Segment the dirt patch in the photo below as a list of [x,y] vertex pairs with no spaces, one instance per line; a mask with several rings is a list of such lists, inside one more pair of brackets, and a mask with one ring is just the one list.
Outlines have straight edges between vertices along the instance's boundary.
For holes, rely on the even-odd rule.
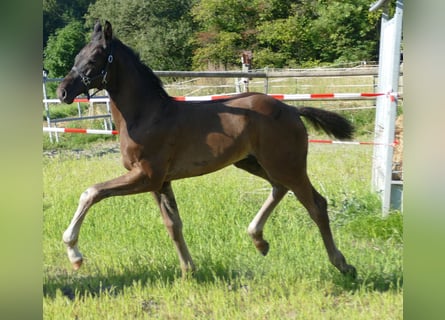
[[68,150],[67,149],[63,149],[43,150],[43,156],[51,158],[60,155],[69,156],[78,159],[82,157],[88,157],[86,158],[96,157],[100,157],[108,154],[115,153],[120,153],[119,142],[104,142],[102,143],[94,143],[89,145],[85,148],[72,149]]

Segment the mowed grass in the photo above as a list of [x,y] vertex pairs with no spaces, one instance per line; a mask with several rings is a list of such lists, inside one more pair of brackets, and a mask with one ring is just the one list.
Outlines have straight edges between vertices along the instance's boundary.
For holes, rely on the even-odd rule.
[[285,197],[266,224],[265,237],[270,243],[270,253],[265,257],[257,252],[246,232],[247,226],[268,195],[269,187],[267,183],[233,167],[205,176],[176,181],[173,185],[184,226],[184,234],[197,268],[195,275],[182,280],[175,250],[162,223],[159,212],[150,194],[109,198],[93,206],[84,222],[78,245],[86,260],[79,272],[72,271],[61,237],[73,215],[80,195],[89,185],[124,174],[119,154],[108,154],[98,157],[86,157],[63,153],[43,159],[44,192],[43,227],[44,280],[43,295],[44,319],[402,319],[403,274],[402,265],[403,246],[402,214],[393,211],[387,219],[381,218],[379,198],[370,191],[372,148],[368,146],[309,145],[309,173],[314,185],[328,200],[333,232],[338,246],[359,272],[356,280],[343,277],[329,262],[317,228],[301,205],[291,193]]

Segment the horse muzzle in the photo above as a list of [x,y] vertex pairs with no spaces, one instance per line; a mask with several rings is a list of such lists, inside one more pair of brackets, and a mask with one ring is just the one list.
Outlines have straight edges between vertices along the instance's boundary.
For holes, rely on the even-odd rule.
[[89,92],[84,87],[80,81],[81,80],[70,78],[72,77],[66,77],[59,85],[56,91],[57,96],[62,103],[71,104],[78,95],[85,92]]
[[74,99],[69,99],[68,97],[68,93],[66,89],[59,86],[57,89],[57,96],[60,100],[60,101],[64,103],[70,104],[72,103]]

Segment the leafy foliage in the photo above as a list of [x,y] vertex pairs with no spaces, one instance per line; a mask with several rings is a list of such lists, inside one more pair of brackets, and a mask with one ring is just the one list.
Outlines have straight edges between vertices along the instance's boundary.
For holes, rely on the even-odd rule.
[[45,47],[50,36],[54,34],[58,29],[62,28],[72,21],[78,21],[82,22],[82,18],[88,7],[90,3],[96,2],[93,0],[78,0],[74,1],[68,0],[43,0],[43,43],[44,47]]
[[197,46],[193,59],[195,68],[207,68],[212,65],[220,66],[227,68],[234,65],[239,65],[240,51],[250,49],[255,46],[256,24],[258,17],[257,1],[217,0],[198,1],[192,9],[194,19],[197,21],[199,28],[196,33],[195,41]]
[[248,1],[226,0],[136,0],[132,1],[116,0],[87,0],[72,2],[65,0],[45,0],[43,4],[44,10],[44,44],[62,28],[76,21],[83,24],[90,30],[97,19],[110,21],[119,38],[140,53],[142,60],[156,70],[180,69],[239,68],[240,51],[252,49],[254,56],[254,67],[292,67],[337,62],[368,60],[376,60],[378,47],[379,13],[367,10],[370,4],[367,0],[328,1],[324,0],[254,0]]
[[346,1],[320,1],[316,9],[317,14],[317,18],[312,21],[312,28],[308,31],[315,49],[321,61],[356,61],[370,59],[377,56],[377,34],[378,14],[368,12],[368,1],[358,0],[348,0]]
[[72,65],[76,54],[83,46],[85,42],[85,35],[82,23],[78,21],[73,21],[63,28],[58,30],[55,34],[49,37],[47,46],[44,51],[44,67],[49,70],[49,76],[54,77],[62,77],[68,72]]
[[308,0],[292,1],[274,1],[256,0],[248,2],[217,0],[200,0],[193,8],[194,18],[199,24],[196,39],[198,49],[194,58],[195,65],[206,66],[210,62],[219,65],[237,64],[239,52],[247,49],[254,50],[255,65],[259,67],[291,67],[316,62],[354,61],[368,59],[374,60],[377,53],[377,30],[378,14],[368,12],[367,7],[369,3],[363,0],[353,1],[312,1]]
[[127,1],[119,0],[99,0],[88,8],[86,15],[86,24],[90,29],[98,19],[112,22],[114,32],[121,40],[140,53],[142,60],[154,69],[189,69],[191,64],[192,48],[190,40],[193,28],[193,22],[189,15],[191,0],[173,0],[169,1],[161,0],[148,1],[144,0]]

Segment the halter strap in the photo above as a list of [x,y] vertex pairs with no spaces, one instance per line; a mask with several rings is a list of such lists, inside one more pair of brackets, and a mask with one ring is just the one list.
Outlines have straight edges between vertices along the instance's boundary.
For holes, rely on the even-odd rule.
[[98,78],[102,77],[102,83],[104,86],[108,83],[106,79],[109,65],[113,62],[114,58],[111,52],[107,58],[107,62],[104,68],[105,69],[102,69],[100,73],[92,77],[90,77],[86,75],[77,68],[77,67],[73,66],[72,69],[75,72],[80,76],[82,82],[86,88],[87,90],[87,96],[88,100],[93,96],[97,94],[101,89],[99,89],[91,95],[89,95],[90,83]]

